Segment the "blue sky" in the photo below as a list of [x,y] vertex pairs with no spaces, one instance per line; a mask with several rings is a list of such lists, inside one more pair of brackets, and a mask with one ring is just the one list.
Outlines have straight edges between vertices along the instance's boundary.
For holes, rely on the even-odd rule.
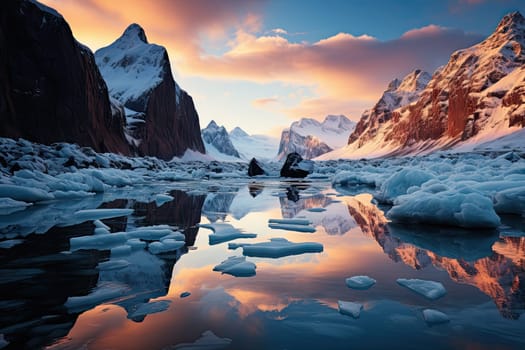
[[139,0],[118,1],[88,0],[43,0],[46,4],[57,9],[68,21],[76,38],[94,50],[109,44],[119,36],[130,23],[139,23],[146,31],[149,41],[167,47],[177,82],[193,96],[200,116],[201,127],[205,127],[212,119],[230,129],[238,125],[250,133],[278,135],[281,129],[300,117],[322,118],[328,114],[344,114],[357,121],[364,109],[372,107],[391,79],[403,76],[420,67],[430,72],[447,62],[452,51],[473,45],[490,34],[505,14],[518,10],[525,14],[525,0],[410,0],[406,1],[352,0],[343,1],[241,0],[161,0],[146,2]]

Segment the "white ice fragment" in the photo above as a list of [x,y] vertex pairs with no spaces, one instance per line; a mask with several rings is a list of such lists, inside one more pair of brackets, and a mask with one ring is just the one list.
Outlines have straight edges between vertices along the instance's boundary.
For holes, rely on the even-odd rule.
[[239,257],[233,256],[227,258],[227,260],[223,261],[218,265],[214,267],[213,271],[220,271],[223,273],[229,274],[236,277],[248,277],[256,275],[256,265],[252,262],[246,261],[246,257],[242,256]]
[[212,223],[210,224],[200,224],[199,227],[210,229],[214,232],[209,235],[209,244],[213,245],[221,243],[240,238],[254,238],[258,235],[251,233],[244,233],[238,229],[229,224],[223,223]]
[[51,200],[55,199],[53,195],[41,189],[24,187],[24,186],[11,185],[7,184],[0,184],[0,197],[7,197],[13,199],[17,201],[28,202],[34,202]]
[[326,209],[322,207],[315,207],[307,209],[307,211],[312,212],[323,212],[327,210],[328,209]]
[[146,247],[147,245],[147,243],[137,238],[131,238],[126,241],[127,246],[128,245],[134,250],[142,249]]
[[346,284],[349,288],[363,290],[368,289],[373,286],[376,282],[376,280],[368,276],[364,276],[360,275],[362,276],[354,276],[346,279],[345,282]]
[[109,231],[110,229],[110,227],[105,224],[101,221],[97,219],[98,220],[94,220],[94,222],[93,222],[96,228],[103,228]]
[[495,211],[499,213],[510,214],[516,214],[521,215],[525,214],[525,187],[519,187],[515,188],[511,188],[497,193],[494,197],[494,207]]
[[131,215],[133,213],[133,209],[89,209],[85,210],[80,210],[74,213],[75,217],[80,220],[97,220],[109,218],[113,218],[118,217]]
[[316,229],[312,226],[308,225],[296,224],[283,224],[269,223],[269,228],[274,229],[278,229],[292,231],[299,232],[312,233],[316,231]]
[[354,318],[359,318],[363,305],[358,303],[345,301],[338,301],[338,304],[339,312],[344,315],[351,316]]
[[449,317],[444,313],[440,311],[433,309],[426,309],[422,311],[425,321],[430,325],[446,323],[450,321]]
[[406,194],[409,188],[415,186],[420,186],[426,182],[434,178],[433,174],[425,170],[414,168],[406,168],[394,173],[384,182],[382,184],[376,198],[383,202],[392,203],[396,197]]
[[128,255],[131,253],[132,249],[132,247],[126,244],[125,244],[114,247],[112,247],[110,251],[111,251],[111,256],[114,257],[126,255]]
[[164,194],[159,194],[155,196],[155,202],[157,206],[160,206],[165,203],[172,201],[175,198],[171,196]]
[[111,300],[122,296],[128,291],[128,287],[119,284],[109,283],[105,283],[100,285],[96,288],[89,294],[84,296],[78,296],[68,297],[64,305],[66,306],[71,313],[87,310],[95,306]]
[[298,255],[306,253],[318,253],[323,251],[323,245],[315,242],[303,242],[297,243],[291,242],[283,238],[271,238],[269,242],[264,242],[252,244],[229,244],[229,249],[235,249],[239,247],[243,248],[243,255],[248,256],[259,257],[278,258],[291,255]]
[[53,191],[52,194],[56,199],[74,199],[83,198],[96,195],[92,192],[80,191],[63,191],[57,190],[59,191]]
[[401,278],[397,279],[397,283],[429,299],[434,300],[440,298],[446,294],[446,290],[440,282],[424,280],[416,279],[405,279]]
[[131,238],[137,238],[145,240],[158,240],[173,233],[173,231],[171,228],[167,228],[163,226],[150,226],[148,227],[143,227],[127,232],[128,236]]
[[169,234],[160,238],[160,240],[161,242],[167,239],[173,239],[179,241],[185,241],[186,237],[184,234],[178,231],[177,231]]
[[148,249],[151,253],[155,254],[159,254],[174,251],[184,246],[186,242],[182,241],[177,241],[173,239],[167,239],[161,242],[153,242],[148,245]]
[[115,270],[121,269],[126,267],[130,265],[130,263],[126,260],[120,260],[112,259],[104,262],[100,262],[97,266],[98,269],[102,271]]
[[95,228],[94,233],[95,235],[99,235],[110,234],[110,231],[108,229],[101,227],[97,227],[99,228]]
[[128,318],[133,319],[142,318],[150,314],[157,313],[165,311],[169,308],[171,301],[167,300],[162,300],[160,301],[155,301],[147,303],[141,304],[137,307],[137,309],[132,312],[128,315]]
[[0,215],[8,215],[15,211],[21,210],[27,207],[32,205],[31,203],[27,203],[23,201],[15,200],[11,198],[5,197],[1,198],[0,199]]
[[192,343],[184,343],[178,344],[173,347],[168,347],[162,350],[174,349],[177,350],[213,350],[228,349],[233,340],[226,338],[221,338],[217,336],[211,331],[208,330],[203,333],[199,339]]
[[284,218],[282,219],[269,219],[268,222],[270,224],[283,224],[302,225],[309,225],[313,222],[307,219],[288,219]]
[[104,235],[98,235],[86,236],[74,237],[70,239],[70,247],[71,251],[83,249],[94,249],[105,250],[117,246],[124,244],[128,238],[126,232],[121,232]]

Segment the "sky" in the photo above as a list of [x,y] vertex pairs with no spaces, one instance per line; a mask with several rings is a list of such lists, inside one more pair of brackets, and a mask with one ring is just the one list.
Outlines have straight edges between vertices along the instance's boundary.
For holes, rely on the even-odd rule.
[[193,97],[203,129],[212,119],[229,130],[239,126],[250,134],[280,135],[281,130],[303,116],[322,121],[328,114],[342,114],[358,122],[363,110],[373,107],[392,78],[401,78],[416,69],[423,69],[431,73],[446,62],[453,52],[479,42],[492,33],[503,16],[516,10],[525,15],[525,0],[282,0],[112,0],[40,0],[60,12],[69,24],[76,39],[94,51],[110,44],[120,36],[129,24],[137,23],[143,27],[150,42],[167,47],[175,81]]

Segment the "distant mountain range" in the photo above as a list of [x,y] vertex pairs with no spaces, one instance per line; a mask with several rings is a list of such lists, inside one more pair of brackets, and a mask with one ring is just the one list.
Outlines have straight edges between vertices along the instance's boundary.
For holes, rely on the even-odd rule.
[[354,129],[356,124],[343,115],[336,116],[334,115],[327,115],[322,123],[312,118],[303,118],[298,121],[293,122],[289,128],[282,131],[277,158],[282,159],[286,158],[286,155],[292,152],[297,152],[304,158],[311,159],[331,151],[346,144],[349,135]]
[[437,150],[450,149],[467,151],[495,144],[494,140],[503,137],[512,141],[516,141],[507,135],[517,132],[525,125],[525,19],[518,11],[505,16],[491,35],[479,44],[453,53],[448,63],[436,71],[430,80],[426,73],[417,71],[410,74],[399,84],[394,80],[389,86],[377,104],[370,110],[364,112],[354,131],[350,136],[347,146],[324,155],[318,159],[373,157],[377,156],[426,154]]

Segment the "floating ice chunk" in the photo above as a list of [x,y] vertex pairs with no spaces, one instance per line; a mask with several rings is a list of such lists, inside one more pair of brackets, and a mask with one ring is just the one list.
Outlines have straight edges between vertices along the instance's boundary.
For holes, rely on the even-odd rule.
[[178,344],[173,347],[168,347],[162,350],[176,349],[174,350],[213,350],[228,349],[233,340],[226,338],[221,338],[216,336],[213,332],[208,330],[203,333],[199,339],[192,343],[184,343]]
[[242,246],[243,251],[243,255],[247,256],[260,257],[278,258],[291,255],[298,255],[306,253],[317,253],[323,251],[323,245],[319,243],[311,242],[292,243],[284,238],[273,238],[268,242],[264,242],[252,244],[241,244],[229,243],[229,249],[235,249]]
[[95,235],[99,235],[110,234],[110,231],[104,228],[100,227],[99,228],[95,228],[94,233]]
[[182,241],[177,241],[173,239],[167,239],[161,242],[153,242],[148,245],[148,249],[151,253],[156,254],[160,254],[162,253],[174,251],[184,246],[186,242]]
[[75,218],[82,220],[96,220],[126,216],[133,214],[133,209],[88,209],[86,210],[80,210],[74,213]]
[[130,263],[126,260],[118,260],[112,259],[107,261],[99,263],[97,266],[98,269],[102,271],[115,270],[121,269],[126,267],[130,265]]
[[145,240],[159,240],[164,237],[165,237],[174,233],[172,229],[163,225],[161,226],[153,226],[143,227],[127,232],[128,236],[131,238],[139,238]]
[[105,224],[101,221],[97,219],[98,220],[94,220],[94,222],[93,222],[96,228],[103,228],[109,231],[110,229],[110,227]]
[[346,285],[350,288],[363,290],[368,289],[373,286],[376,282],[376,280],[367,276],[352,276],[354,277],[347,278],[345,281]]
[[166,239],[173,239],[179,241],[185,241],[186,237],[184,234],[178,231],[177,231],[169,234],[160,238],[160,240],[161,242],[165,240]]
[[220,271],[223,273],[229,274],[236,277],[248,277],[256,275],[256,265],[252,262],[246,261],[246,257],[242,256],[239,257],[233,256],[229,257],[218,265],[214,267],[213,271]]
[[123,296],[128,291],[128,287],[120,284],[110,283],[103,283],[93,290],[90,294],[83,296],[77,296],[69,297],[64,304],[68,309],[72,313],[90,309],[95,306]]
[[25,209],[27,206],[31,206],[32,204],[31,203],[27,203],[23,201],[15,200],[11,198],[3,197],[5,198],[0,198],[0,215],[8,215],[14,212]]
[[279,229],[298,232],[303,232],[312,233],[316,231],[316,230],[313,226],[298,224],[300,225],[294,224],[283,224],[269,223],[269,227],[272,229]]
[[313,207],[315,208],[311,208],[307,209],[307,211],[312,212],[323,212],[327,210],[327,209],[320,207]]
[[221,243],[240,238],[254,238],[258,235],[251,233],[243,233],[238,229],[229,224],[223,223],[215,223],[211,224],[200,224],[199,226],[203,228],[211,229],[214,233],[209,235],[209,244],[213,245]]
[[269,224],[283,224],[302,225],[309,225],[313,222],[307,219],[270,219],[268,220]]
[[53,196],[57,199],[74,199],[87,197],[96,195],[92,192],[80,191],[55,191],[51,193],[53,194]]
[[446,323],[450,321],[449,317],[444,313],[440,311],[432,309],[426,309],[422,311],[425,321],[430,325]]
[[180,298],[185,298],[190,296],[191,294],[190,292],[186,291],[180,294]]
[[124,244],[128,240],[127,233],[122,232],[105,235],[100,235],[86,236],[74,237],[70,239],[70,250],[74,251],[82,249],[94,249],[105,250],[117,246]]
[[511,188],[497,193],[494,197],[494,207],[495,211],[499,213],[512,214],[516,214],[521,215],[525,213],[525,187],[519,187],[515,188]]
[[175,198],[171,196],[164,194],[159,194],[155,196],[155,202],[157,206],[160,206],[165,203],[172,201]]
[[141,319],[148,315],[165,311],[169,308],[171,301],[167,300],[163,300],[159,301],[155,301],[139,305],[136,310],[135,310],[128,315],[128,318],[133,319]]
[[417,293],[422,295],[427,298],[433,300],[437,299],[445,295],[446,291],[443,285],[439,282],[425,280],[415,279],[401,279],[397,279],[397,283]]
[[0,184],[0,197],[7,197],[13,199],[17,201],[28,202],[34,202],[52,200],[54,199],[54,196],[48,192],[41,189],[34,188],[30,188],[21,186],[5,184]]
[[134,250],[142,249],[146,247],[147,245],[147,243],[137,238],[131,238],[126,241],[127,246],[128,245]]
[[363,305],[358,303],[345,301],[338,301],[338,304],[339,312],[344,315],[351,316],[354,318],[359,318]]
[[19,244],[23,243],[23,240],[19,239],[11,239],[9,240],[1,241],[0,244],[0,249],[9,249]]
[[402,223],[420,223],[435,224],[464,227],[465,228],[494,228],[500,225],[500,219],[495,212],[493,206],[492,201],[488,198],[475,192],[465,193],[469,190],[461,191],[456,191],[452,190],[438,193],[430,193],[423,191],[418,191],[414,193],[402,196],[395,201],[394,205],[387,214],[388,218],[395,222]]
[[434,178],[434,175],[429,172],[415,168],[405,168],[395,173],[382,183],[382,184],[376,197],[380,202],[392,203],[396,197],[406,194],[409,188],[415,186],[420,186],[426,182]]
[[111,248],[111,256],[114,257],[126,255],[128,255],[131,253],[132,249],[132,247],[126,244],[122,245],[121,245],[114,247]]

